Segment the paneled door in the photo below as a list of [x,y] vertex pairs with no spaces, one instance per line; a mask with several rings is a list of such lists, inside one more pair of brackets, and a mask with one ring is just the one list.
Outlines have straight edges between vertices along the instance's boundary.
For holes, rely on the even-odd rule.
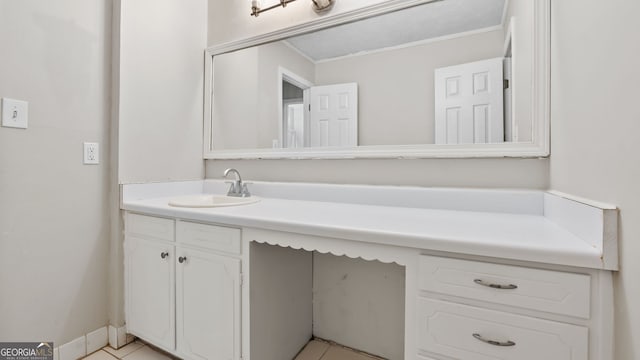
[[503,57],[475,62],[442,68],[435,69],[435,144],[504,143],[503,72]]
[[145,240],[133,237],[127,237],[125,243],[125,272],[126,306],[125,310],[127,331],[167,350],[175,350],[175,298],[174,245],[154,240]]
[[358,92],[357,83],[347,83],[333,85],[310,87],[310,147],[325,147],[329,146],[342,147],[354,147],[358,145]]
[[176,285],[177,303],[177,348],[182,357],[192,359],[225,360],[240,360],[240,260],[233,258],[212,253],[178,246],[177,251]]

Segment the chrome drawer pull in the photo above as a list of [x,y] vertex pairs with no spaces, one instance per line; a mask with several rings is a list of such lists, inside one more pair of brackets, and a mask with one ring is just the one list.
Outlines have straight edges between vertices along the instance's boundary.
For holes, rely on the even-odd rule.
[[499,284],[488,283],[480,279],[474,279],[474,283],[484,286],[496,289],[511,290],[516,289],[519,287],[516,285],[511,284],[507,285],[503,285]]
[[517,345],[516,344],[516,343],[512,341],[501,342],[493,340],[484,339],[480,334],[475,333],[471,335],[476,339],[485,343],[496,346],[508,347]]

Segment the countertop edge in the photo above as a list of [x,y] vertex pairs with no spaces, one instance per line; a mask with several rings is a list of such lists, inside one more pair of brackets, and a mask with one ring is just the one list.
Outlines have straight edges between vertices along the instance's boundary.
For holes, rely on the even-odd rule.
[[[294,223],[252,219],[220,214],[208,214],[176,208],[168,208],[142,204],[141,202],[123,202],[122,210],[138,213],[198,222],[205,222],[230,226],[245,227],[323,237],[391,246],[395,246],[415,249],[423,251],[436,251],[457,254],[478,256],[537,263],[603,270],[607,270],[602,259],[602,252],[598,249],[587,245],[580,251],[563,251],[517,246],[507,247],[503,245],[465,241],[464,240],[436,238],[425,236],[408,236],[404,234],[372,231],[357,229]],[[388,238],[393,238],[392,243]]]

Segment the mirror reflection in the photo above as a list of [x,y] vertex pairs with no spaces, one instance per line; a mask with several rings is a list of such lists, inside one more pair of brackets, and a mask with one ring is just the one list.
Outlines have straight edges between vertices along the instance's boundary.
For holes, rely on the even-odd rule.
[[532,141],[531,105],[534,1],[478,0],[441,0],[275,42],[214,56],[213,61],[212,130],[213,150],[237,149],[347,147],[376,145],[455,144],[476,144]]

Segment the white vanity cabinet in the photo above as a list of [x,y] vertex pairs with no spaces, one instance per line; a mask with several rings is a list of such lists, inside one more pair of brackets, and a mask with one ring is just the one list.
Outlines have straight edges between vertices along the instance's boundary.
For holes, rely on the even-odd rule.
[[125,305],[127,331],[183,359],[240,360],[240,293],[241,289],[240,230],[225,227],[126,213],[125,230]]
[[[125,216],[125,296],[127,331],[187,360],[289,360],[315,336],[393,360],[613,360],[613,272],[617,270],[617,208],[560,194],[525,191],[464,190],[305,184],[253,184],[260,201],[244,206],[200,209],[169,206],[169,199],[205,190],[205,195],[227,189],[222,180],[201,182],[129,185],[123,189],[123,208]],[[292,198],[277,198],[278,193]]]

